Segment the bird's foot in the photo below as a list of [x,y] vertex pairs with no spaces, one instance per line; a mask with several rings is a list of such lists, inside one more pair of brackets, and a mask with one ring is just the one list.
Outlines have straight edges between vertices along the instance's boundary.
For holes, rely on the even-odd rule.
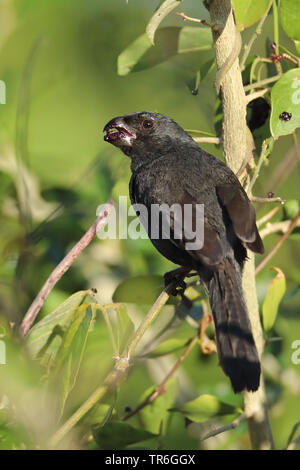
[[184,283],[184,279],[189,272],[190,270],[186,268],[178,268],[176,269],[168,272],[164,274],[164,280],[165,288],[168,294],[174,296],[180,295],[183,296],[186,288],[187,287],[185,281]]

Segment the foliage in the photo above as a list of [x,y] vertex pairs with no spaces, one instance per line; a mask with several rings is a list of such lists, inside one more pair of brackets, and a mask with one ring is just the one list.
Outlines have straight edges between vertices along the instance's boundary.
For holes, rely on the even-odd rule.
[[[178,5],[189,16],[209,20],[207,11],[200,2],[165,0],[155,12],[158,2],[115,0],[111,2],[73,0],[55,1],[13,0],[0,5],[1,20],[5,26],[0,28],[1,79],[6,83],[6,105],[0,104],[0,187],[1,226],[0,241],[0,346],[4,345],[5,361],[0,359],[0,449],[47,448],[64,424],[86,405],[86,412],[56,444],[60,448],[113,449],[188,449],[207,448],[207,441],[199,440],[212,428],[226,425],[242,413],[242,398],[233,394],[217,363],[216,353],[204,354],[201,345],[214,337],[211,326],[199,340],[197,332],[206,305],[203,289],[196,284],[189,288],[185,302],[178,296],[169,298],[159,317],[145,334],[122,377],[93,407],[87,406],[89,398],[105,381],[137,332],[142,319],[163,289],[162,274],[174,266],[159,255],[147,240],[95,240],[61,279],[45,303],[39,317],[24,341],[17,339],[16,330],[28,307],[53,269],[94,220],[97,207],[111,196],[115,199],[128,193],[129,165],[125,158],[101,141],[101,128],[113,116],[148,108],[171,116],[201,137],[220,135],[221,108],[212,86],[216,71],[211,30],[203,25],[183,22],[176,14]],[[299,41],[300,9],[297,0],[281,0],[278,11],[277,1],[233,0],[234,16],[244,44],[240,57],[243,79],[249,99],[247,120],[256,148],[250,166],[250,178],[259,176],[255,185],[255,195],[266,197],[271,191],[288,202],[270,220],[265,217],[271,210],[269,203],[256,207],[268,254],[288,225],[299,213],[299,86],[300,82]],[[300,224],[296,224],[290,236],[271,259],[277,273],[275,278],[267,268],[256,276],[266,341],[265,369],[272,426],[277,447],[285,447],[299,411],[299,365],[292,363],[292,343],[300,337],[299,309],[300,255],[298,247]],[[246,428],[242,425],[213,439],[214,449],[247,448]],[[222,158],[220,146],[203,142],[203,148]],[[251,102],[251,94],[266,88],[266,93]]]

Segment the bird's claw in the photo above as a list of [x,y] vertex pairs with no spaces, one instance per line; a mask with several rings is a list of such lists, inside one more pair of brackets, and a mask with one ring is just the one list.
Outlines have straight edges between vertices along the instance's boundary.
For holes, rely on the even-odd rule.
[[187,286],[185,282],[181,276],[174,274],[167,272],[169,273],[165,273],[164,278],[164,280],[165,288],[169,295],[175,296],[179,295],[183,296]]

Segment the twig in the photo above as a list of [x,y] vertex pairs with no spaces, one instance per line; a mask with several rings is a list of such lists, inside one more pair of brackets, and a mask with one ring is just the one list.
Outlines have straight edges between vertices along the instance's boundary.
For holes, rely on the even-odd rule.
[[300,442],[300,435],[298,438],[294,439],[295,434],[300,426],[300,421],[294,425],[290,435],[287,442],[286,450],[293,450],[296,445]]
[[272,5],[271,1],[268,9],[259,22],[257,27],[248,44],[244,46],[244,53],[240,62],[240,67],[242,72],[245,68],[245,64],[249,54],[252,46],[254,42],[261,33],[262,31],[262,27],[269,13],[270,9]]
[[198,331],[197,334],[189,341],[187,346],[178,359],[172,368],[163,380],[149,396],[139,405],[135,409],[128,412],[125,416],[121,418],[122,422],[130,418],[136,414],[142,409],[146,406],[154,401],[158,397],[165,393],[165,388],[166,384],[176,371],[187,356],[193,347],[197,342],[199,338]]
[[[243,159],[252,149],[247,138],[248,132],[246,124],[246,106],[245,91],[248,87],[243,87],[241,73],[237,57],[235,62],[227,72],[222,82],[222,91],[221,95],[223,114],[223,128],[222,143],[226,162],[232,170],[236,173],[243,163]],[[255,392],[244,392],[244,408],[248,423],[249,434],[252,448],[257,449],[270,449],[274,447],[273,439],[268,414],[266,395],[264,387],[263,373],[261,376],[260,388]],[[224,25],[222,34],[213,33],[213,37],[216,54],[217,65],[220,69],[233,49],[236,41],[236,30],[232,10],[232,2],[228,0],[205,1],[205,6],[209,9],[211,22]],[[260,321],[256,290],[254,268],[254,256],[248,252],[248,259],[244,266],[243,279],[243,290],[251,324],[254,338],[260,358],[263,348],[263,339]],[[267,83],[260,83],[250,84],[249,91]],[[272,77],[268,83],[277,79]]]
[[261,153],[258,161],[248,189],[248,193],[251,194],[252,189],[259,175],[260,170],[262,165],[270,154],[272,150],[274,144],[274,140],[271,136],[270,138],[264,140],[262,144],[261,151]]
[[259,264],[256,268],[255,272],[256,274],[261,271],[264,267],[279,249],[280,248],[282,244],[296,226],[298,221],[300,218],[300,210],[297,215],[291,220],[286,231],[265,257]]
[[247,419],[247,417],[245,413],[244,413],[239,416],[231,423],[227,425],[214,430],[208,433],[202,438],[201,439],[202,441],[220,434],[229,430],[235,429],[241,422]]
[[216,144],[216,145],[220,144],[220,138],[218,137],[194,137],[193,140],[197,143],[207,143]]
[[219,27],[217,25],[210,23],[203,19],[193,18],[195,17],[190,17],[186,15],[182,12],[177,12],[177,16],[178,15],[182,17],[184,21],[188,21],[202,24],[211,28],[212,30],[219,31]]
[[278,80],[280,77],[281,79],[281,74],[277,74],[277,75],[259,81],[248,85],[244,86],[244,91],[248,91],[256,88],[260,88],[263,87],[263,86]]
[[286,203],[284,202],[286,201],[279,197],[272,197],[268,198],[264,197],[259,197],[254,196],[250,197],[250,199],[252,202],[261,203],[272,203],[279,202],[282,204]]
[[134,351],[138,343],[147,329],[158,315],[161,309],[165,304],[170,296],[167,292],[172,286],[168,286],[162,292],[155,302],[142,322],[128,346],[117,360],[113,369],[107,376],[104,381],[81,406],[75,412],[52,437],[49,443],[50,447],[56,447],[58,444],[65,436],[78,422],[106,393],[110,389],[115,388],[120,382],[129,366],[129,362],[130,356]]
[[63,275],[70,267],[80,254],[89,244],[93,240],[97,234],[107,223],[108,217],[111,212],[113,205],[112,201],[108,201],[108,202],[100,213],[96,220],[83,236],[55,268],[45,283],[23,318],[19,331],[21,336],[23,337],[27,334],[44,303],[49,294],[55,285]]
[[270,89],[271,88],[264,88],[264,89],[251,93],[247,95],[246,96],[246,103],[247,105],[252,101],[265,95]]
[[256,222],[257,227],[259,227],[265,223],[269,220],[278,212],[281,207],[282,206],[277,206],[270,211],[264,216]]

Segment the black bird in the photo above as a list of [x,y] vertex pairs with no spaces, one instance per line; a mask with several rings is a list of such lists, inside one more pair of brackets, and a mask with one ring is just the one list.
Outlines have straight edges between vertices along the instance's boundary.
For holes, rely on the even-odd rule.
[[[170,206],[177,203],[182,210],[181,219],[174,215],[169,219],[170,231],[170,238],[165,238],[162,230],[163,218],[160,217],[159,238],[153,238],[150,214],[147,221],[141,219],[145,225],[152,242],[159,252],[176,264],[182,267],[182,275],[196,269],[207,292],[213,315],[219,361],[226,375],[230,378],[235,393],[245,390],[254,391],[259,387],[261,370],[259,358],[253,337],[247,310],[243,296],[241,280],[243,265],[247,256],[246,247],[257,253],[264,253],[263,244],[257,229],[255,211],[245,192],[234,173],[220,160],[202,150],[184,130],[173,120],[161,114],[150,112],[138,112],[111,119],[104,128],[106,141],[121,149],[131,160],[132,175],[129,188],[132,204],[144,204],[150,213],[152,205],[166,204]],[[196,204],[204,204],[204,244],[196,249],[190,249],[191,234],[195,229],[197,218]],[[191,224],[186,231],[182,229],[181,238],[176,235],[176,222],[183,220],[186,204],[193,208]]]

